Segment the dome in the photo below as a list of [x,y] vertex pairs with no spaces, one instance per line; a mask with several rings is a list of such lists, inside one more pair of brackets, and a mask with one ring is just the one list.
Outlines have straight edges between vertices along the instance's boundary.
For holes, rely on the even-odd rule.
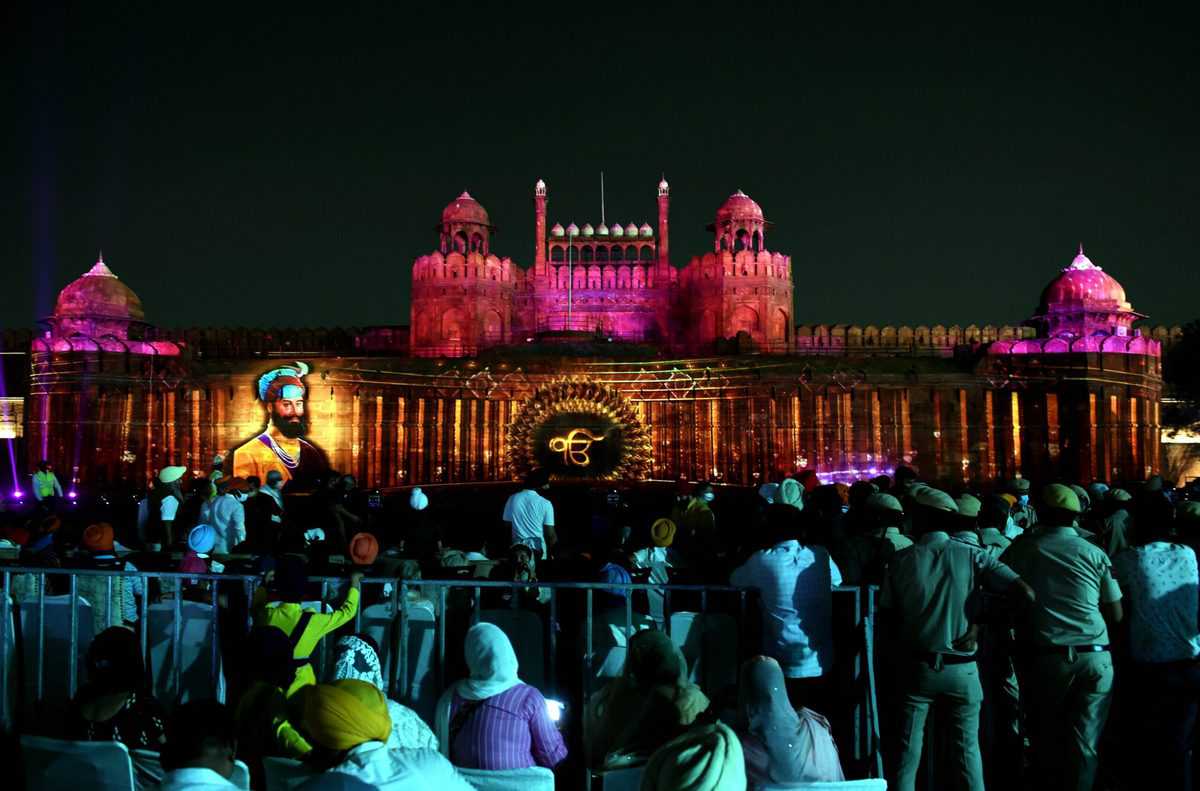
[[581,230],[582,235],[586,237],[590,237],[594,235],[594,230],[593,226],[589,223],[585,223]]
[[550,232],[552,236],[560,237],[565,235],[564,227],[559,223],[557,223],[552,227]]
[[1126,299],[1125,290],[1116,280],[1090,261],[1080,245],[1078,254],[1067,268],[1047,286],[1042,295],[1041,306],[1043,312],[1066,308],[1079,307],[1098,309],[1132,310]]
[[648,223],[644,223],[640,226],[639,231],[640,235],[644,237],[653,237],[653,230]]
[[717,210],[717,219],[718,223],[724,220],[764,220],[764,215],[760,206],[752,199],[739,189],[726,200]]
[[637,236],[638,232],[638,226],[634,223],[630,222],[625,229],[625,235],[630,236]]
[[145,314],[139,297],[106,266],[101,255],[93,267],[79,278],[65,287],[58,295],[54,311],[54,318],[112,318],[139,322],[144,320]]
[[572,221],[566,228],[566,232],[568,236],[575,236],[579,234],[579,229],[577,225]]
[[609,229],[607,225],[602,222],[596,229],[596,236],[609,236]]
[[471,223],[485,225],[490,225],[490,220],[486,209],[464,190],[461,195],[445,207],[442,213],[442,223]]
[[665,177],[658,183],[658,193],[660,196],[669,194],[669,185]]
[[624,230],[620,223],[614,223],[610,230],[612,236],[624,236]]

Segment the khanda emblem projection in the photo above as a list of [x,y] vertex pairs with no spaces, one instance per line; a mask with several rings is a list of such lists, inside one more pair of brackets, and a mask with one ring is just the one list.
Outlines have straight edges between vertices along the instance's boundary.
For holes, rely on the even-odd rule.
[[550,449],[556,453],[562,453],[565,464],[581,467],[590,467],[591,460],[588,452],[594,442],[604,441],[604,437],[595,435],[583,428],[574,428],[565,436],[556,436],[549,439],[548,444]]
[[635,406],[615,388],[580,379],[566,379],[547,383],[538,387],[513,418],[508,429],[506,452],[514,474],[520,477],[533,468],[545,469],[557,479],[632,480],[643,478],[649,473],[652,455],[649,434]]

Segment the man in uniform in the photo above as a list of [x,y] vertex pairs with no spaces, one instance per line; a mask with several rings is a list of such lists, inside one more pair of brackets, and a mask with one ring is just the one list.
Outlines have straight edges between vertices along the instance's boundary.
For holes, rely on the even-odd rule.
[[1018,672],[1028,711],[1034,754],[1034,773],[1039,788],[1091,790],[1098,765],[1097,747],[1108,715],[1113,690],[1113,672],[1108,629],[1122,619],[1121,592],[1111,573],[1111,564],[1105,552],[1082,538],[1073,526],[1083,509],[1076,494],[1067,486],[1052,483],[1042,491],[1043,521],[1037,530],[1014,542],[1000,558],[1034,587],[1038,600],[1018,627]]
[[985,787],[978,736],[980,708],[983,695],[975,659],[976,631],[967,611],[973,594],[980,585],[997,592],[1013,593],[1030,600],[1033,592],[1013,571],[977,546],[949,538],[960,517],[955,501],[944,492],[919,484],[910,489],[911,515],[919,538],[915,546],[895,554],[880,592],[880,622],[892,647],[899,690],[898,767],[894,775],[896,787],[903,791],[913,790],[921,757],[924,729],[930,707],[936,702],[947,711],[951,743],[961,775],[959,786],[980,791]]
[[50,498],[63,498],[63,490],[54,472],[53,467],[48,460],[42,460],[38,465],[37,471],[32,476],[32,486],[34,498],[38,502],[42,502]]
[[329,471],[329,463],[322,451],[304,438],[308,428],[306,413],[306,387],[303,380],[309,369],[306,363],[298,362],[293,366],[285,366],[265,372],[257,381],[257,395],[267,409],[268,425],[264,431],[234,450],[232,463],[233,475],[244,479],[253,476],[265,481],[270,471],[275,470],[281,474],[285,483],[293,481],[302,488],[311,489],[323,475]]
[[971,494],[961,494],[955,501],[958,510],[957,529],[951,533],[951,538],[962,541],[976,547],[982,546],[977,528],[981,502]]
[[1007,484],[1007,490],[1016,500],[1012,515],[1016,526],[1022,530],[1028,530],[1038,526],[1038,515],[1034,507],[1030,502],[1031,485],[1028,479],[1022,478],[1014,478]]

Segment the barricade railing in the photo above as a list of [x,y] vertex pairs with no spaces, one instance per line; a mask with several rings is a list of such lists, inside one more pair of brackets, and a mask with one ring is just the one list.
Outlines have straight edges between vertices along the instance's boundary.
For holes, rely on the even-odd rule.
[[[405,579],[394,577],[367,577],[362,580],[361,598],[353,623],[354,632],[363,632],[364,610],[384,604],[385,627],[396,631],[378,643],[385,685],[395,699],[413,706],[419,694],[410,667],[414,617],[424,611],[423,625],[433,628],[431,666],[437,696],[448,686],[447,630],[450,616],[463,619],[458,625],[479,623],[485,613],[500,609],[536,611],[544,640],[544,689],[552,698],[568,687],[581,690],[580,710],[595,689],[597,594],[618,594],[623,600],[621,620],[603,623],[621,631],[626,642],[640,629],[660,626],[634,607],[634,595],[639,592],[660,594],[663,602],[661,628],[670,636],[675,613],[709,614],[715,609],[735,616],[737,633],[737,664],[762,650],[748,639],[759,622],[746,616],[757,603],[756,590],[729,586],[645,583],[502,581],[465,577],[446,579]],[[114,602],[114,584],[138,578],[144,591],[138,602],[135,630],[149,671],[156,678],[169,678],[175,691],[182,689],[183,584],[211,583],[203,594],[209,609],[211,694],[223,702],[221,634],[222,596],[239,591],[245,596],[245,622],[228,624],[227,634],[245,634],[251,626],[250,603],[263,578],[257,575],[5,566],[0,570],[5,611],[0,614],[0,713],[5,731],[12,729],[11,672],[20,665],[28,649],[33,648],[33,701],[22,701],[40,709],[46,693],[46,634],[47,580],[65,577],[69,615],[65,687],[68,701],[77,693],[81,599],[79,579],[104,577],[104,611],[110,619]],[[853,688],[853,755],[858,763],[877,763],[878,731],[871,645],[876,589],[844,586],[834,589],[835,639],[844,638],[834,649],[844,659]],[[149,641],[150,582],[173,583],[175,590],[167,604],[171,614],[169,668],[153,667]],[[560,649],[564,626],[575,620],[573,614],[563,618],[563,597],[582,596],[569,604],[583,609],[580,661],[581,683],[576,687],[561,676]],[[335,604],[350,586],[347,577],[313,576],[308,582],[320,586],[322,604]],[[37,634],[16,634],[24,605],[37,608]],[[35,596],[14,600],[13,580],[25,574],[37,581]],[[327,667],[334,639],[323,640],[314,655],[319,669]],[[499,607],[484,607],[485,591],[509,592],[509,600]],[[450,594],[465,590],[470,604],[448,604]],[[540,602],[542,590],[549,596],[533,609],[520,601],[523,592]],[[673,600],[686,596],[700,608],[673,608]],[[613,615],[614,608],[602,608],[605,619]]]

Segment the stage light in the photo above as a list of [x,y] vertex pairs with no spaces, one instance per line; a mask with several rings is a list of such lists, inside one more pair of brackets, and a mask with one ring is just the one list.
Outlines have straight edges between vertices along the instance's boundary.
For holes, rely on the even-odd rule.
[[549,699],[545,699],[548,717],[551,721],[556,723],[560,721],[566,705],[560,701]]
[[78,495],[76,491],[73,490],[68,493],[67,497],[71,500],[76,500]]

